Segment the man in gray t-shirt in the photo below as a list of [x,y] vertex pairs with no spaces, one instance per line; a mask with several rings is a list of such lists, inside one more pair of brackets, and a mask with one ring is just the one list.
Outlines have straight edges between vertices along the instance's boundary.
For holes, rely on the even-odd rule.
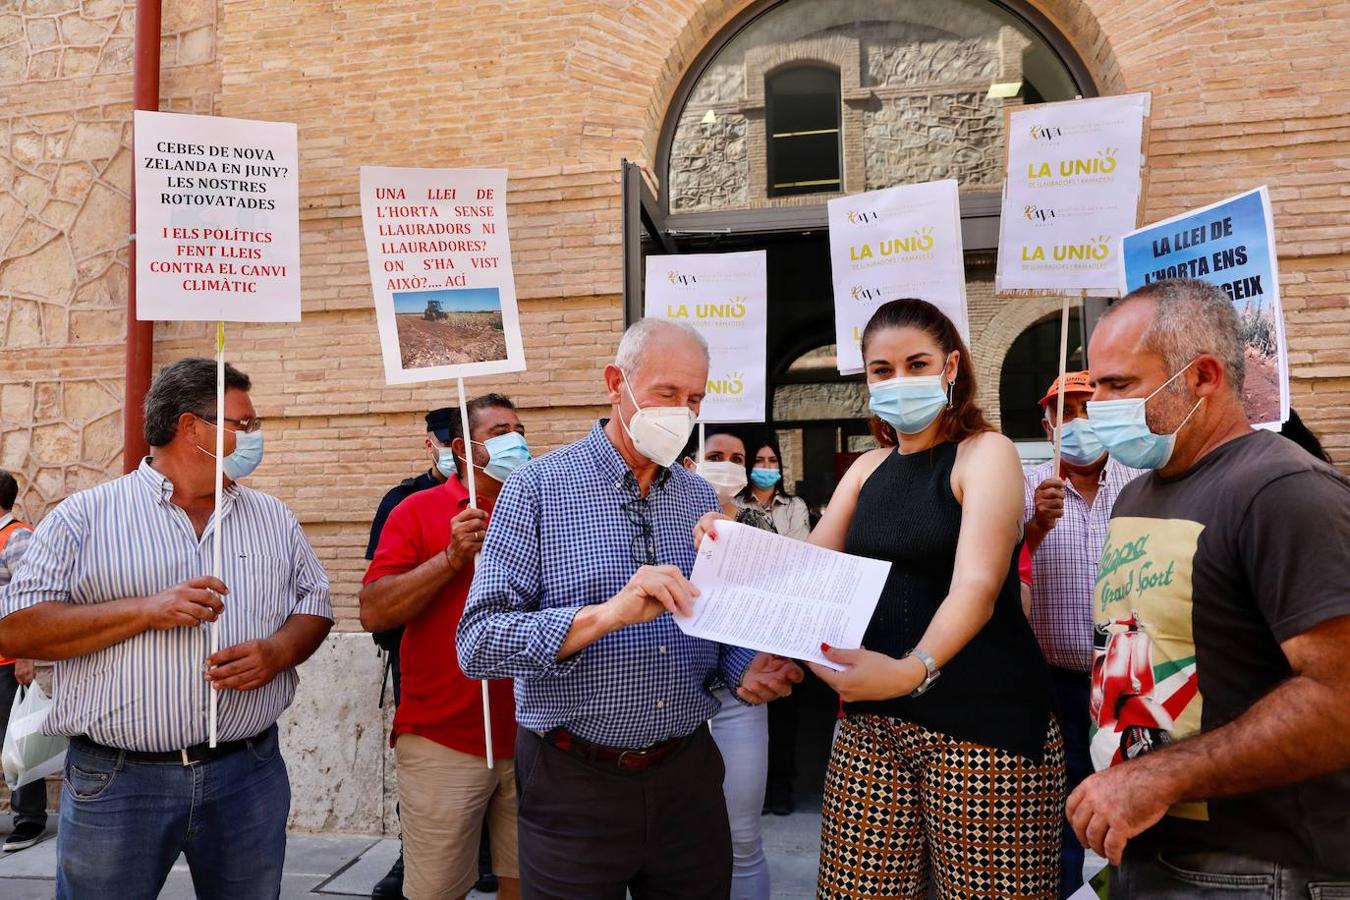
[[1250,428],[1242,405],[1243,351],[1232,302],[1215,286],[1180,280],[1151,285],[1130,295],[1099,324],[1089,350],[1097,390],[1087,414],[1114,459],[1156,471],[1127,485],[1116,502],[1094,588],[1097,639],[1092,684],[1094,774],[1069,798],[1068,811],[1080,839],[1120,865],[1112,878],[1112,899],[1189,897],[1205,886],[1242,884],[1253,897],[1306,896],[1318,885],[1350,886],[1350,481],[1286,439]]

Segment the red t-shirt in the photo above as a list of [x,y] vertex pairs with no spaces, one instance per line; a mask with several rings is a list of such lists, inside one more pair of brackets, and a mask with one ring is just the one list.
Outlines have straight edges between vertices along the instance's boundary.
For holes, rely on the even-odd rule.
[[1018,568],[1020,581],[1027,586],[1031,586],[1033,581],[1033,566],[1032,555],[1024,543],[1019,554]]
[[[416,616],[406,623],[401,645],[401,704],[396,708],[390,744],[402,733],[413,733],[463,753],[486,757],[480,682],[465,677],[459,666],[455,643],[456,630],[463,613],[473,573],[467,566]],[[363,581],[366,586],[382,577],[406,573],[444,551],[451,538],[451,519],[468,506],[468,493],[457,477],[450,477],[444,484],[409,496],[391,511]],[[515,723],[512,681],[494,680],[489,682],[494,754],[497,759],[510,759],[514,752]],[[482,503],[489,514],[491,504]]]

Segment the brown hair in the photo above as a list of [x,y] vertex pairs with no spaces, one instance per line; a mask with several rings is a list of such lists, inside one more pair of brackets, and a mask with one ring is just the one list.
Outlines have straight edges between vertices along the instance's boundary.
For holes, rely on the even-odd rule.
[[[870,340],[880,332],[897,328],[914,328],[924,332],[934,339],[947,358],[954,351],[959,352],[956,380],[949,390],[950,404],[941,414],[942,438],[947,441],[959,442],[975,434],[994,430],[975,401],[977,391],[973,366],[968,348],[952,321],[934,305],[923,300],[906,298],[887,302],[876,310],[864,329],[861,342],[864,354]],[[898,437],[890,424],[874,416],[870,421],[871,433],[882,446],[897,446]]]

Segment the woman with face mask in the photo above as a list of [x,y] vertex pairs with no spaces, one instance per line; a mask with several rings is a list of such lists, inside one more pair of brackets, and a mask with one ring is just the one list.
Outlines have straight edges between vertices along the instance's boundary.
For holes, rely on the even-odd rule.
[[685,468],[700,475],[713,486],[726,516],[738,522],[771,531],[775,530],[771,517],[764,511],[742,506],[737,500],[748,490],[750,470],[747,463],[745,440],[735,431],[725,426],[713,426],[704,430],[704,454],[701,463],[697,459],[699,438],[695,434],[689,441],[682,456]]
[[[749,485],[735,497],[737,506],[742,509],[758,511],[768,515],[777,534],[805,541],[810,535],[810,519],[806,501],[787,492],[782,467],[782,455],[777,437],[771,429],[758,436],[749,446],[758,445],[749,459]],[[769,768],[762,812],[766,814],[788,815],[795,811],[796,746],[802,693],[794,693],[769,704]]]
[[[974,369],[964,342],[952,322],[938,308],[919,300],[896,300],[879,307],[864,331],[862,343],[875,435],[882,446],[861,456],[843,477],[810,540],[813,544],[892,563],[861,649],[821,648],[843,671],[811,666],[845,700],[845,716],[831,754],[824,792],[818,898],[876,898],[926,898],[930,879],[940,900],[977,897],[1057,898],[1065,772],[1062,740],[1051,712],[1049,673],[1021,607],[1017,560],[1021,542],[1024,479],[1013,443],[992,429],[975,402]],[[705,518],[695,539],[717,526]]]
[[[724,788],[732,839],[733,864],[731,900],[767,900],[771,897],[769,869],[762,841],[761,818],[768,763],[768,715],[770,704],[750,706],[738,702],[724,685],[713,689],[722,707],[709,723],[725,765]],[[747,489],[749,468],[744,440],[731,428],[715,426],[705,430],[703,458],[699,463],[697,435],[690,441],[683,454],[684,467],[699,474],[713,485],[726,517],[748,526],[775,531],[770,516],[761,510],[739,507],[736,498]]]
[[777,533],[800,540],[806,540],[810,532],[809,512],[805,501],[786,490],[781,461],[782,456],[777,437],[769,430],[754,442],[759,445],[748,459],[750,466],[748,487],[737,495],[737,506],[761,510],[768,514]]

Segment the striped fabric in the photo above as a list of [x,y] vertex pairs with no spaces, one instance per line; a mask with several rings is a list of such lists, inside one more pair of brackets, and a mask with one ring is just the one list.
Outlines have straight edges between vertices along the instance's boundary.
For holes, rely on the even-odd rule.
[[[1081,673],[1090,672],[1093,656],[1093,594],[1098,563],[1101,557],[1113,506],[1122,488],[1144,472],[1108,460],[1103,470],[1097,494],[1091,507],[1070,481],[1066,483],[1064,515],[1047,534],[1033,557],[1032,604],[1030,623],[1048,663],[1057,667]],[[1026,522],[1034,516],[1034,494],[1037,487],[1053,473],[1053,460],[1025,471],[1024,476],[1024,512]]]
[[[70,496],[46,517],[37,528],[20,569],[0,600],[0,616],[49,601],[89,604],[149,595],[210,572],[216,519],[213,515],[199,541],[185,511],[170,502],[173,486],[146,461],[132,474]],[[95,653],[55,663],[53,708],[46,728],[51,734],[83,735],[101,744],[129,750],[169,752],[208,740],[209,687],[203,675],[209,644],[208,626],[146,632]],[[223,542],[223,580],[230,590],[219,624],[221,648],[273,635],[292,614],[332,617],[327,577],[293,515],[280,500],[242,486],[226,488],[222,502]],[[219,706],[219,739],[230,740],[253,736],[272,724],[292,701],[299,676],[291,669],[253,692],[222,691]]]
[[[27,527],[17,526],[10,530],[9,538],[0,547],[0,593],[10,581],[25,552],[32,533]],[[0,517],[0,534],[6,528],[16,521],[11,513]]]

